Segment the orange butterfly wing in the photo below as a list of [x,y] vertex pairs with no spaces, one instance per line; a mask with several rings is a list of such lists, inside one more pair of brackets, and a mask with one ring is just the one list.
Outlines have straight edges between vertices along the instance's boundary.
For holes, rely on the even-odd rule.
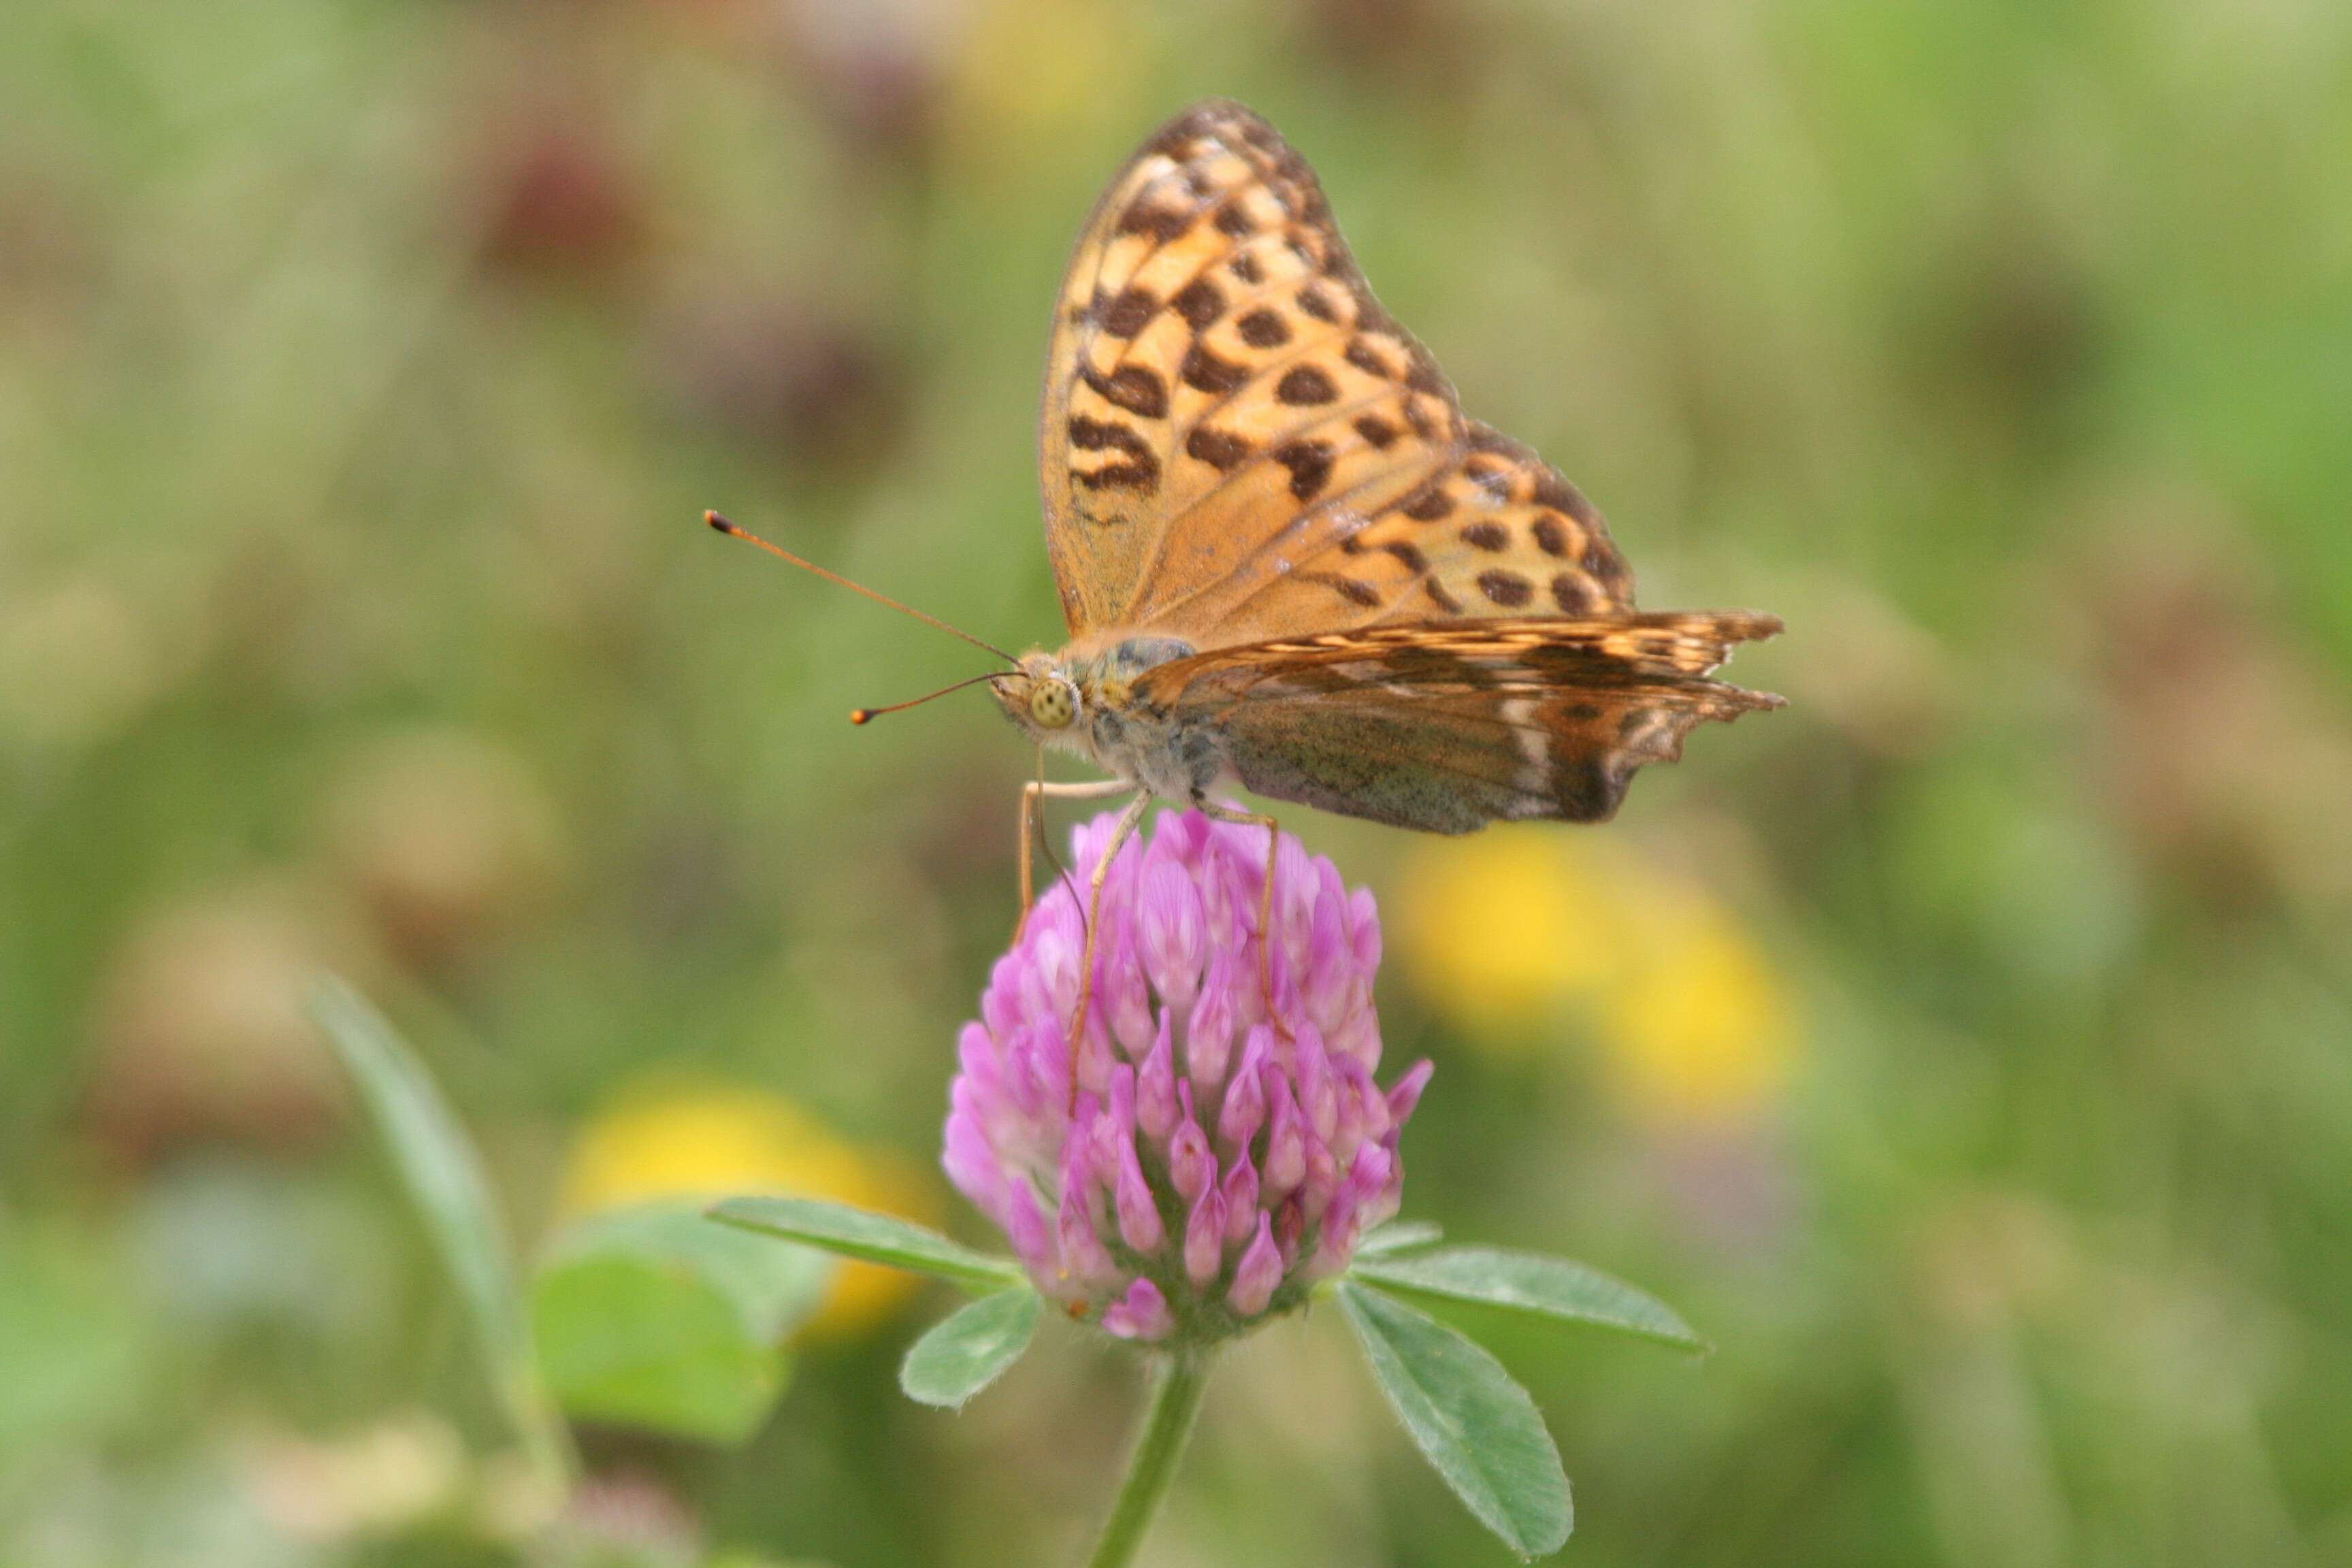
[[1531,450],[1462,416],[1451,387],[1428,353],[1379,306],[1343,243],[1313,172],[1259,116],[1219,100],[1189,110],[1153,136],[1114,181],[1087,223],[1065,283],[1049,352],[1041,442],[1047,543],[1073,634],[1115,626],[1168,633],[1206,648],[1311,628],[1528,612],[1605,613],[1632,607],[1632,578],[1592,507]]

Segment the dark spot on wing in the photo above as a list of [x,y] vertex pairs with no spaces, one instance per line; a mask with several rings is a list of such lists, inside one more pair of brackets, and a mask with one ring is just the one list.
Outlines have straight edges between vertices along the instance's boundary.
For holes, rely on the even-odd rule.
[[1159,244],[1165,245],[1179,237],[1191,227],[1194,215],[1184,210],[1139,202],[1122,214],[1118,227],[1120,234],[1148,234]]
[[1310,282],[1297,291],[1296,301],[1300,310],[1310,318],[1328,323],[1335,323],[1339,319],[1336,310],[1325,290],[1318,284]]
[[1476,581],[1481,592],[1492,602],[1501,607],[1515,608],[1524,606],[1533,597],[1533,586],[1526,577],[1517,573],[1500,569],[1490,569],[1478,574]]
[[1590,501],[1575,487],[1556,472],[1547,468],[1541,471],[1531,497],[1535,504],[1553,509],[1589,527],[1597,515]]
[[1287,342],[1291,335],[1287,323],[1278,310],[1261,308],[1247,312],[1237,320],[1235,328],[1244,342],[1251,347],[1264,349],[1278,347]]
[[1336,386],[1328,374],[1318,367],[1309,364],[1297,365],[1282,376],[1276,388],[1276,400],[1286,405],[1297,406],[1318,405],[1333,402],[1338,395]]
[[1103,329],[1113,335],[1130,339],[1142,329],[1160,310],[1160,302],[1152,291],[1131,285],[1116,297],[1104,310],[1101,317]]
[[1567,533],[1561,519],[1549,511],[1536,515],[1530,525],[1530,535],[1539,549],[1548,554],[1557,557],[1565,556],[1567,547]]
[[1491,552],[1500,552],[1508,546],[1508,532],[1501,524],[1489,521],[1483,521],[1465,527],[1459,534],[1463,542],[1475,549]]
[[1129,489],[1148,493],[1157,488],[1160,475],[1159,460],[1139,436],[1121,422],[1096,420],[1084,416],[1073,416],[1067,424],[1071,446],[1082,450],[1116,450],[1125,458],[1089,472],[1072,468],[1073,479],[1089,489]]
[[1334,454],[1330,444],[1322,440],[1310,439],[1291,442],[1272,451],[1272,458],[1290,470],[1291,478],[1289,488],[1294,498],[1303,501],[1311,500],[1321,490],[1330,475]]
[[1305,578],[1329,586],[1352,604],[1363,608],[1378,608],[1381,603],[1381,595],[1373,587],[1359,580],[1331,574],[1310,574]]
[[1230,471],[1246,459],[1252,450],[1251,443],[1240,436],[1203,425],[1195,426],[1187,437],[1185,449],[1191,457],[1212,465],[1222,471]]
[[1360,437],[1374,448],[1384,450],[1397,439],[1401,433],[1398,427],[1375,415],[1368,414],[1358,416],[1353,422],[1353,426]]
[[1594,607],[1592,595],[1587,583],[1580,574],[1563,572],[1553,575],[1549,584],[1551,595],[1561,613],[1571,616],[1587,615]]
[[1348,363],[1369,374],[1389,380],[1395,380],[1395,372],[1385,357],[1361,335],[1350,339],[1344,353]]
[[1216,286],[1203,278],[1196,278],[1172,298],[1171,305],[1196,331],[1203,330],[1222,315],[1225,307],[1224,296]]
[[1090,368],[1081,370],[1081,378],[1088,386],[1115,405],[1148,418],[1163,418],[1168,409],[1168,387],[1156,372],[1140,364],[1124,364],[1107,377],[1098,374]]
[[1181,377],[1189,384],[1202,391],[1215,394],[1230,393],[1244,384],[1249,377],[1246,366],[1224,359],[1197,342],[1188,352],[1181,368]]
[[1403,515],[1416,521],[1429,522],[1440,520],[1450,514],[1454,508],[1453,499],[1441,486],[1433,486],[1402,508]]

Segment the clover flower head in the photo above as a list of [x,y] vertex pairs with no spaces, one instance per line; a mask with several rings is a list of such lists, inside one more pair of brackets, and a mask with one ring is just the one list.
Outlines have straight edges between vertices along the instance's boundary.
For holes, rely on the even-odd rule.
[[1146,1342],[1215,1340],[1297,1304],[1315,1283],[1344,1270],[1362,1233],[1397,1212],[1402,1181],[1398,1138],[1432,1070],[1421,1062],[1383,1090],[1373,1080],[1382,1047],[1370,992],[1381,949],[1378,915],[1369,889],[1348,890],[1332,864],[1283,834],[1276,844],[1269,976],[1260,966],[1266,830],[1186,813],[1161,815],[1147,843],[1131,840],[1113,861],[1101,892],[1092,996],[1075,1054],[1068,1037],[1086,939],[1081,898],[1113,828],[1107,814],[1074,832],[1071,875],[1038,901],[1013,947],[994,965],[977,1019],[962,1028],[942,1162],[952,1182],[1003,1231],[1040,1290],[1118,1336]]

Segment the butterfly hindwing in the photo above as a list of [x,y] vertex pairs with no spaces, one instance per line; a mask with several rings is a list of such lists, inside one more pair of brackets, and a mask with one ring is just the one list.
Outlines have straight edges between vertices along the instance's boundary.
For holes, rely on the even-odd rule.
[[1773,635],[1780,624],[1769,616],[1732,613],[1643,616],[1573,622],[1548,618],[1393,627],[1229,648],[1160,666],[1144,678],[1141,696],[1178,723],[1212,726],[1243,785],[1258,795],[1418,830],[1459,834],[1498,819],[1603,820],[1613,814],[1641,764],[1678,757],[1684,735],[1699,721],[1780,705],[1781,699],[1706,679],[1736,641]]

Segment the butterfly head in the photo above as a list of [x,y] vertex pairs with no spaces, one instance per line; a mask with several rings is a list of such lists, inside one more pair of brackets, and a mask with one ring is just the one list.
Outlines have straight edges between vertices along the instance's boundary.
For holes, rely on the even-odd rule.
[[1062,736],[1077,722],[1085,705],[1078,686],[1061,669],[1051,655],[1034,649],[1018,659],[1015,669],[989,679],[991,689],[1009,719],[1034,740],[1044,742]]

